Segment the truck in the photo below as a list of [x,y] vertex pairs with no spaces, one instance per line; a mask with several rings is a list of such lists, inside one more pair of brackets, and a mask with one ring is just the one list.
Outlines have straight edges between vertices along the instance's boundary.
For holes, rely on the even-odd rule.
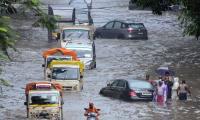
[[76,42],[77,44],[77,42],[86,43],[90,43],[94,45],[95,47],[94,39],[95,41],[95,28],[94,26],[78,25],[74,25],[72,26],[68,26],[62,27],[55,37],[58,41],[59,45],[59,47],[64,48],[66,48],[66,45],[72,43]]
[[49,49],[42,52],[44,53],[42,55],[44,59],[44,64],[42,64],[42,67],[44,67],[44,73],[45,79],[47,79],[47,75],[49,70],[49,68],[51,61],[56,60],[68,60],[73,61],[71,60],[78,61],[80,60],[77,57],[77,53],[75,51],[64,48],[51,48],[53,49]]
[[26,105],[27,114],[27,118],[32,119],[48,119],[59,120],[63,120],[63,103],[64,105],[62,91],[63,90],[62,85],[59,84],[59,83],[43,81],[39,81],[41,82],[33,82],[26,84],[25,92],[26,100],[24,103],[25,107]]
[[49,5],[48,8],[48,15],[56,16],[57,20],[56,18],[57,21],[56,22],[57,29],[56,29],[52,31],[53,30],[48,30],[48,40],[51,41],[55,40],[55,39],[54,35],[56,31],[57,31],[64,26],[73,25],[75,25],[76,16],[76,12],[75,8],[64,5],[59,4],[55,5],[56,4],[52,5]]
[[81,91],[83,88],[83,83],[84,67],[84,63],[80,61],[57,61],[53,60],[50,64],[50,66],[51,74],[47,76],[49,77],[51,82],[55,82],[60,83],[63,87],[64,90],[77,91]]

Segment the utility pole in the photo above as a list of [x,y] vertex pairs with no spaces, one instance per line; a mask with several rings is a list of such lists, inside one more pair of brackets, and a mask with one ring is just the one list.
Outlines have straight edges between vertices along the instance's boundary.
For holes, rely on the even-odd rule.
[[93,20],[91,16],[91,12],[93,0],[90,0],[90,2],[87,2],[87,0],[84,0],[85,4],[86,3],[88,11],[88,15],[89,25],[93,25]]

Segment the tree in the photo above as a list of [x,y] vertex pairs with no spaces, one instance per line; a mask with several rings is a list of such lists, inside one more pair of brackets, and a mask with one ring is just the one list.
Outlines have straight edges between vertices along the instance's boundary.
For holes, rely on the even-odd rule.
[[148,7],[152,8],[153,15],[154,14],[162,15],[162,10],[164,10],[166,6],[173,4],[179,4],[183,6],[183,10],[182,8],[179,18],[179,19],[184,29],[184,30],[183,34],[186,35],[196,36],[197,41],[200,35],[200,0],[136,0],[137,5],[144,7]]
[[[15,46],[15,44],[17,36],[14,32],[14,30],[10,27],[9,16],[13,14],[21,14],[13,5],[13,3],[17,3],[15,2],[21,3],[23,9],[26,10],[28,9],[32,11],[35,15],[39,16],[39,17],[35,23],[34,24],[34,25],[38,25],[44,27],[45,27],[51,30],[56,28],[56,23],[55,25],[56,20],[57,19],[53,16],[48,15],[41,10],[40,7],[41,4],[39,0],[0,0],[0,58],[5,58],[4,54],[10,59],[9,55],[7,51],[8,48],[12,48],[15,50],[16,50],[14,46]],[[1,54],[2,52],[3,54]]]
[[198,0],[182,0],[182,3],[184,7],[182,11],[181,12],[181,16],[180,14],[179,19],[184,28],[184,32],[182,33],[190,35],[195,36],[197,40],[198,40],[198,39],[200,35],[200,1]]
[[15,40],[17,36],[16,35],[12,29],[11,27],[10,29],[9,22],[9,18],[5,16],[0,16],[0,50],[1,50],[3,54],[0,55],[1,58],[7,58],[3,55],[5,55],[11,60],[7,51],[8,48],[14,48],[12,49],[16,50],[14,46],[16,40]]

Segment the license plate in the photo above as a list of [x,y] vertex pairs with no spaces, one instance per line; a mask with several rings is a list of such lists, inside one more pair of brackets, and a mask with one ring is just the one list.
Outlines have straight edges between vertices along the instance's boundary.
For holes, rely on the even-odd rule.
[[138,33],[139,35],[143,35],[143,33],[141,32]]
[[152,94],[148,92],[144,92],[141,94],[146,96],[147,94],[147,96],[152,95]]

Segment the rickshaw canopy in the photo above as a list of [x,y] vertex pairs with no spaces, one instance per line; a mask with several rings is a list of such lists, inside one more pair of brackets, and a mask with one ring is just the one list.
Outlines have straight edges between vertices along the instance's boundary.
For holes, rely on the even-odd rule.
[[25,94],[29,94],[27,93],[31,90],[36,90],[44,88],[45,90],[48,89],[50,90],[53,89],[60,91],[61,95],[62,94],[63,88],[61,84],[54,82],[42,81],[38,81],[40,82],[33,82],[26,84]]
[[54,55],[58,53],[59,53],[65,56],[72,56],[72,59],[76,61],[80,61],[79,60],[77,57],[77,53],[75,51],[64,48],[54,48],[44,51],[43,52],[42,56],[43,54],[43,58],[45,58],[46,60],[47,56]]

